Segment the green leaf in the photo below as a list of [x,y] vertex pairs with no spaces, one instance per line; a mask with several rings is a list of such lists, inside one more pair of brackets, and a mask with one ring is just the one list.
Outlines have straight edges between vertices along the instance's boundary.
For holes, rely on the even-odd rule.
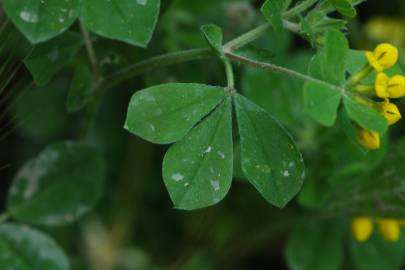
[[321,59],[322,55],[319,53],[318,53],[314,55],[311,60],[308,69],[308,74],[313,77],[320,80],[323,80],[323,77],[321,65]]
[[67,115],[65,107],[66,97],[65,89],[67,84],[66,80],[56,80],[42,87],[29,87],[23,90],[13,99],[12,114],[14,123],[20,133],[30,138],[34,138],[36,140],[44,141],[60,134],[67,125]]
[[344,83],[346,78],[345,69],[346,60],[349,48],[348,42],[345,36],[342,32],[333,29],[329,29],[326,33],[324,46],[321,50],[321,57],[320,62],[323,79],[333,84],[340,85]]
[[92,148],[83,144],[68,142],[51,144],[34,159],[27,162],[19,171],[14,180],[7,199],[7,210],[10,215],[17,220],[34,224],[50,226],[68,224],[78,219],[94,207],[101,194],[105,172],[104,163],[98,152]]
[[343,237],[339,225],[331,222],[315,223],[309,221],[304,225],[296,226],[288,240],[285,254],[289,268],[293,270],[336,270],[341,269],[343,258]]
[[30,72],[33,76],[35,82],[39,85],[44,85],[60,70],[75,56],[83,44],[81,36],[73,32],[66,32],[66,33],[48,42],[36,45],[30,55],[25,58],[24,62]]
[[0,225],[0,269],[5,270],[66,270],[70,269],[68,260],[66,256],[54,240],[43,233],[23,225],[19,225],[7,223]]
[[288,133],[264,110],[240,95],[236,95],[234,100],[239,129],[241,146],[242,170],[247,178],[268,202],[278,207],[284,207],[298,192],[302,186],[304,178],[304,164],[300,153]]
[[286,0],[267,0],[263,5],[261,8],[261,11],[264,16],[272,25],[276,31],[280,31],[283,27],[282,13],[284,10]]
[[337,116],[337,110],[339,106],[341,98],[341,92],[324,84],[316,82],[307,82],[304,87],[304,98],[305,110],[315,119],[322,124],[326,126],[331,126],[335,123]]
[[380,165],[367,175],[350,179],[338,185],[328,197],[324,204],[326,211],[331,211],[337,213],[342,213],[354,215],[361,215],[396,218],[405,218],[405,209],[403,201],[405,193],[405,166],[403,166],[405,159],[405,140],[403,139],[390,146],[384,160]]
[[160,0],[81,0],[79,17],[82,22],[93,32],[107,38],[116,39],[137,46],[146,47],[151,39],[158,19],[160,6]]
[[365,129],[374,131],[380,134],[382,134],[387,130],[388,124],[387,120],[373,107],[373,102],[366,99],[358,95],[346,94],[343,99],[346,111],[350,119],[351,119]]
[[210,25],[203,25],[201,28],[203,35],[206,40],[211,47],[218,55],[222,57],[224,56],[223,47],[222,42],[223,44],[223,33],[221,28],[213,24],[208,24]]
[[206,118],[197,126],[182,140],[171,147],[165,156],[163,163],[163,177],[171,198],[176,208],[191,210],[209,206],[215,204],[224,198],[230,189],[232,179],[233,165],[232,120],[232,113],[231,98],[228,97],[213,113]]
[[22,33],[28,38],[31,43],[37,43],[46,41],[60,34],[69,28],[77,18],[78,13],[77,8],[78,4],[78,0],[49,0],[45,1],[41,0],[2,0],[3,6],[8,16]]
[[166,144],[175,142],[183,138],[194,125],[202,118],[215,108],[227,95],[224,88],[199,84],[175,83],[154,86],[140,91],[134,94],[129,104],[125,128],[134,134],[144,139],[154,143]]
[[405,239],[403,236],[396,242],[388,242],[381,237],[375,227],[375,231],[370,239],[365,242],[360,243],[356,241],[351,236],[350,247],[350,251],[351,259],[356,270],[378,270],[382,269],[387,270],[398,270],[403,269],[404,256],[405,252]]
[[338,12],[345,16],[349,17],[353,17],[357,14],[356,10],[352,5],[350,1],[351,0],[328,0],[335,8]]
[[76,112],[82,109],[90,100],[94,93],[94,83],[92,74],[88,67],[84,65],[78,65],[76,68],[72,83],[71,84],[67,100],[67,108],[68,112]]

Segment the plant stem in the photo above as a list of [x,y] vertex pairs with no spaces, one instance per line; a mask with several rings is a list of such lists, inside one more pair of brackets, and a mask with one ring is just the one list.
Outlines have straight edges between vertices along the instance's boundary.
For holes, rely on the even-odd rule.
[[330,88],[340,91],[344,92],[344,89],[335,85],[329,83],[315,78],[301,73],[290,69],[273,64],[256,61],[245,57],[228,52],[225,53],[226,57],[231,60],[241,62],[248,65],[273,72],[278,74],[285,75],[292,78],[297,79],[304,81],[309,81],[324,85]]
[[289,10],[283,13],[283,17],[287,19],[298,15],[302,12],[305,11],[312,6],[318,2],[318,0],[307,0],[303,2],[299,4],[298,4]]
[[171,53],[169,53],[158,56],[142,61],[130,66],[123,69],[105,78],[99,87],[107,89],[115,86],[138,75],[142,74],[157,68],[168,66],[173,64],[208,58],[213,56],[211,49],[207,48],[197,48],[199,49],[194,49]]
[[94,75],[97,81],[101,79],[98,63],[93,44],[91,40],[90,35],[86,27],[80,22],[80,27],[81,31],[85,44],[85,45],[90,62]]
[[230,91],[234,91],[235,87],[234,78],[233,68],[231,63],[230,61],[226,59],[224,62],[226,75],[227,79],[227,85],[230,90]]
[[[224,50],[227,51],[233,51],[238,49],[252,42],[260,37],[269,30],[271,29],[271,27],[270,23],[266,23],[264,24],[259,26],[236,38],[232,40],[224,45]],[[283,23],[284,28],[290,31],[297,33],[299,32],[299,26],[295,23],[288,21],[284,20]]]
[[270,28],[271,30],[271,25],[268,23],[264,23],[266,24],[261,25],[234,39],[224,45],[224,49],[225,51],[236,50],[244,46],[245,45],[250,43],[258,38],[268,31]]

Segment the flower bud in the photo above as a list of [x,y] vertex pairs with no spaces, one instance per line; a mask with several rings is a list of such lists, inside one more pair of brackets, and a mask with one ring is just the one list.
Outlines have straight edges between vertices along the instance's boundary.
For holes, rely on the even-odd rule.
[[375,83],[376,95],[381,98],[399,98],[405,96],[405,77],[400,75],[396,75],[390,78],[384,73],[379,73],[376,78]]
[[400,225],[398,221],[394,219],[379,219],[378,222],[379,226],[379,230],[382,236],[385,240],[393,242],[398,241],[398,240],[400,236]]
[[380,148],[380,138],[379,134],[373,131],[364,129],[362,128],[358,128],[357,131],[357,138],[360,144],[364,147],[371,150],[375,150]]
[[381,98],[388,98],[389,96],[389,94],[387,90],[388,86],[389,78],[385,73],[380,72],[379,74],[378,72],[375,82],[375,87],[377,96]]
[[393,98],[397,98],[401,97],[405,95],[405,77],[400,75],[396,75],[391,78],[390,79],[388,83],[387,90],[389,97]]
[[367,217],[357,217],[352,220],[352,233],[355,239],[359,242],[363,242],[369,239],[371,235],[373,230],[373,226],[372,219]]
[[382,43],[377,46],[373,52],[369,51],[368,50],[365,54],[367,59],[369,63],[377,72],[381,72],[395,65],[398,60],[398,49],[392,45],[387,43]]
[[399,110],[397,106],[395,104],[388,102],[381,102],[379,103],[378,104],[378,108],[381,114],[385,117],[389,124],[389,125],[393,125],[394,124],[401,119],[401,115]]

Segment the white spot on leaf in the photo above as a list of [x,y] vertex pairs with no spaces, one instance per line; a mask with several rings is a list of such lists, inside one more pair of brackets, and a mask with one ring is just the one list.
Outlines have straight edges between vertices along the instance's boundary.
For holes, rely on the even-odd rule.
[[38,15],[35,13],[26,11],[22,10],[24,11],[21,11],[19,15],[20,15],[20,18],[24,21],[28,23],[37,23],[38,21]]
[[184,176],[183,175],[179,173],[176,173],[172,175],[172,179],[176,182],[178,182],[184,179]]
[[136,2],[137,4],[145,6],[147,4],[147,0],[136,0]]
[[219,181],[215,180],[214,180],[210,182],[212,187],[213,187],[214,191],[218,191],[220,189],[220,185]]

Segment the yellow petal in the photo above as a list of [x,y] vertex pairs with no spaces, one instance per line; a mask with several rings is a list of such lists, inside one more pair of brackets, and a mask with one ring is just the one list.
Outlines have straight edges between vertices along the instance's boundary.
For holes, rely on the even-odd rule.
[[388,43],[383,43],[378,45],[375,49],[373,53],[375,58],[376,58],[380,65],[383,69],[387,69],[395,65],[398,60],[398,49],[394,46]]
[[387,91],[389,95],[389,97],[393,98],[397,98],[401,97],[405,95],[405,77],[400,75],[394,75],[388,82]]
[[358,128],[357,131],[357,137],[360,144],[364,147],[371,150],[375,150],[380,148],[380,138],[379,134],[373,131],[364,129],[362,128]]
[[383,98],[388,98],[389,96],[389,92],[388,94],[387,88],[389,80],[389,77],[384,73],[381,72],[377,74],[377,75],[375,83],[375,87],[377,96]]
[[363,242],[367,240],[368,240],[371,235],[373,230],[373,226],[372,219],[367,217],[357,217],[352,220],[352,233],[355,239],[359,242]]
[[400,236],[400,225],[398,221],[394,219],[379,219],[378,222],[379,226],[379,230],[382,236],[385,240],[393,242],[398,240]]
[[399,110],[397,106],[395,104],[388,102],[380,102],[379,105],[379,109],[381,113],[386,119],[388,121],[389,125],[393,125],[394,124],[401,119],[401,115]]
[[380,64],[378,60],[375,56],[373,52],[368,51],[364,53],[370,65],[378,72],[382,72],[384,69],[384,67]]

